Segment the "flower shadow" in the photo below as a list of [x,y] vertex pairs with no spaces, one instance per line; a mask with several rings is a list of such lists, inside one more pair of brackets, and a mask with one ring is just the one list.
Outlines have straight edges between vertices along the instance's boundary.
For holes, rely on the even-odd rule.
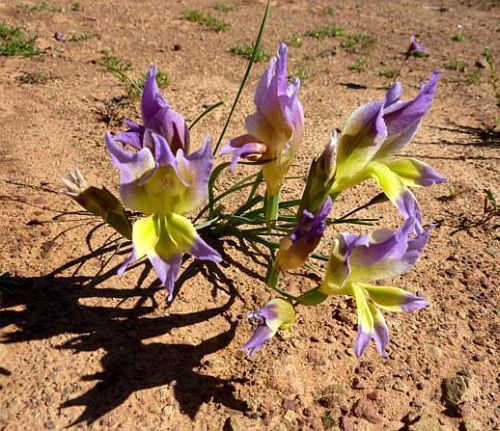
[[[135,264],[143,267],[138,286],[130,289],[101,287],[101,283],[115,275],[117,266],[101,272],[95,277],[78,275],[78,270],[87,260],[112,252],[113,246],[106,246],[66,263],[51,273],[40,277],[24,277],[8,276],[9,289],[3,293],[2,313],[0,313],[0,329],[14,324],[17,329],[4,335],[2,343],[19,343],[52,338],[61,334],[74,334],[72,338],[56,348],[68,349],[76,353],[103,349],[105,353],[101,360],[102,372],[81,377],[83,381],[95,381],[96,385],[84,393],[62,403],[61,408],[84,406],[84,410],[72,425],[83,422],[92,423],[122,404],[136,391],[174,383],[173,390],[181,411],[194,418],[203,403],[213,400],[235,410],[247,410],[246,403],[235,398],[233,394],[233,385],[237,380],[224,379],[198,372],[205,356],[226,347],[234,337],[236,323],[228,320],[225,331],[198,344],[194,343],[167,344],[156,342],[144,342],[148,339],[169,333],[172,329],[190,326],[224,314],[234,303],[237,293],[231,281],[214,265],[205,265],[195,261],[189,265],[178,280],[176,292],[191,278],[200,272],[218,290],[223,284],[226,303],[203,311],[162,315],[153,312],[159,307],[154,294],[163,288],[156,282],[142,288],[149,268],[143,263]],[[77,268],[72,276],[62,276],[73,268]],[[126,301],[128,308],[121,306]]]

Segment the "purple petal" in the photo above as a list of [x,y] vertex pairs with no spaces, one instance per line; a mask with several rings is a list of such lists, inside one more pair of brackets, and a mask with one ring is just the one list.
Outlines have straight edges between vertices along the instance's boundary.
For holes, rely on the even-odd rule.
[[357,357],[361,357],[366,349],[371,339],[371,334],[364,332],[361,328],[359,324],[358,326],[358,331],[357,336],[355,341],[354,350],[355,354]]
[[423,229],[422,226],[422,216],[419,204],[412,192],[406,189],[398,199],[396,205],[399,210],[401,215],[406,219],[414,219],[415,223],[414,230],[417,233],[421,233]]
[[345,125],[339,140],[337,156],[337,177],[342,178],[350,178],[355,176],[367,166],[372,160],[378,152],[387,136],[387,129],[384,120],[384,106],[385,102],[370,102],[356,109],[347,121]]
[[419,310],[429,305],[429,302],[423,298],[421,298],[415,295],[408,293],[406,293],[403,301],[400,305],[401,309],[405,312],[411,312]]
[[427,54],[427,48],[423,45],[418,43],[416,39],[415,35],[411,35],[410,38],[410,45],[409,43],[408,53],[410,54],[415,51],[418,51],[425,54],[426,52]]
[[423,250],[429,238],[430,232],[430,228],[423,230],[414,237],[409,239],[407,249],[403,256],[402,256],[401,260],[405,262],[406,266],[409,268],[413,267],[422,253]]
[[273,334],[271,329],[266,326],[258,326],[252,335],[250,339],[241,349],[243,351],[249,356],[251,356],[260,350],[263,346],[266,343],[272,338]]
[[248,313],[248,320],[255,320],[264,325],[267,321],[278,318],[278,313],[276,307],[267,303],[265,306],[258,310]]
[[448,181],[446,180],[448,179],[439,174],[439,172],[430,166],[428,165],[423,168],[422,175],[419,180],[420,185],[425,187],[440,183]]
[[374,329],[373,338],[375,342],[377,349],[383,358],[387,357],[385,349],[388,344],[389,340],[389,334],[388,329],[385,322],[380,322],[375,324]]
[[128,266],[134,262],[135,262],[137,258],[136,255],[136,251],[134,247],[132,251],[132,252],[129,256],[120,266],[117,271],[118,276],[122,276],[125,272]]
[[400,82],[395,82],[388,90],[385,97],[385,103],[384,108],[386,108],[395,103],[398,102],[402,94],[402,87]]
[[124,144],[129,145],[139,150],[142,148],[143,139],[145,130],[143,126],[137,124],[130,119],[125,119],[124,124],[130,128],[128,130],[119,134],[115,135],[115,140]]
[[209,260],[218,263],[222,261],[222,258],[219,253],[207,244],[202,238],[198,236],[195,240],[191,250],[190,254],[194,257],[201,260]]
[[288,270],[296,268],[303,264],[319,243],[327,226],[327,219],[333,205],[332,199],[328,196],[323,204],[315,215],[306,210],[303,211],[301,219],[299,223],[285,239],[281,241],[280,247],[276,259],[276,265],[280,271]]
[[[287,71],[287,48],[285,44],[281,43],[278,50],[278,57],[271,59],[268,67],[259,82],[257,87],[254,101],[258,111],[267,121],[267,126],[271,126],[274,130],[276,134],[282,134],[286,137],[285,142],[292,135],[294,131],[300,132],[303,127],[303,112],[302,107],[298,99],[298,93],[300,86],[300,82],[296,80],[290,83],[288,82]],[[269,143],[269,140],[262,136],[262,131],[266,131],[264,134],[269,136],[268,127],[259,126],[261,133],[254,134],[252,130],[248,129],[249,133],[259,138],[259,140],[265,143]]]
[[[392,259],[401,259],[407,252],[409,235],[414,229],[415,222],[413,218],[409,218],[405,222],[400,230],[393,231],[387,236],[388,231],[375,231],[372,235],[373,240],[363,246],[357,246],[350,256],[352,265],[368,267],[385,260]],[[384,236],[384,240],[379,240],[381,234]]]
[[141,104],[141,109],[144,126],[152,131],[161,135],[167,140],[174,154],[181,148],[187,153],[189,150],[190,139],[189,130],[183,116],[172,110],[165,99],[159,91],[156,81],[156,67],[150,66],[146,79]]
[[436,89],[439,76],[439,72],[435,71],[428,82],[423,85],[420,91],[412,101],[395,103],[386,108],[384,114],[384,118],[388,133],[388,136],[377,155],[377,159],[386,159],[390,156],[400,151],[412,139],[416,132],[424,115],[428,112],[431,106]]
[[149,259],[156,273],[162,284],[166,289],[168,293],[167,301],[172,301],[174,292],[175,282],[181,267],[182,259],[182,254],[175,254],[168,260],[164,260],[157,256],[150,256]]
[[232,158],[230,167],[231,171],[234,171],[239,158],[244,158],[246,157],[252,159],[260,158],[267,151],[267,146],[259,142],[254,136],[247,134],[231,139],[220,151],[220,155],[232,154]]
[[135,153],[127,151],[117,144],[109,132],[106,132],[106,145],[113,164],[120,170],[122,184],[130,183],[138,179],[145,173],[154,167],[154,160],[149,149],[144,148]]
[[207,137],[203,146],[197,151],[187,156],[186,157],[181,149],[177,154],[177,160],[179,172],[189,185],[189,190],[186,196],[186,200],[183,211],[187,212],[194,209],[206,200],[208,196],[208,184],[213,167],[214,161],[210,143],[210,138]]

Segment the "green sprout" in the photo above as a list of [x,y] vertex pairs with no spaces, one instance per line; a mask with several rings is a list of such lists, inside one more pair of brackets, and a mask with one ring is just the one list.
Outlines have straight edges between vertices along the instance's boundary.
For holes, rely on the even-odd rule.
[[215,31],[221,32],[226,30],[230,27],[229,23],[223,20],[218,19],[212,16],[209,12],[205,13],[201,11],[193,9],[190,9],[183,12],[183,17],[187,20],[191,22],[195,22]]
[[331,16],[335,15],[336,13],[336,9],[333,7],[326,7],[324,10],[325,14]]
[[467,38],[464,33],[460,32],[457,32],[459,33],[455,33],[452,37],[452,40],[456,42],[464,42]]
[[293,35],[291,36],[285,40],[285,43],[289,46],[296,48],[300,48],[302,46],[303,42],[302,38],[298,35]]
[[64,8],[50,6],[47,2],[43,1],[40,1],[32,5],[28,4],[22,4],[18,5],[18,8],[25,11],[29,13],[37,12],[41,12],[58,13],[64,12]]
[[95,34],[89,31],[85,31],[80,33],[76,33],[70,36],[68,39],[69,42],[85,42],[95,37]]
[[304,83],[310,79],[311,75],[309,70],[307,66],[305,65],[300,65],[293,75],[300,79],[301,83]]
[[334,25],[329,26],[323,26],[312,29],[305,32],[305,35],[311,37],[319,39],[323,39],[328,38],[343,36],[345,32],[341,27]]
[[111,72],[111,73],[123,75],[126,72],[132,67],[132,63],[129,61],[121,58],[115,55],[112,50],[102,50],[103,58],[99,61],[97,63],[105,67],[107,71]]
[[[132,79],[131,82],[125,82],[126,86],[127,96],[130,98],[135,99],[140,97],[143,91],[145,83],[146,78],[147,74],[144,74],[136,79]],[[156,76],[156,81],[160,89],[166,86],[170,83],[170,79],[168,75],[162,71],[158,70]]]
[[[254,48],[250,43],[245,45],[237,45],[231,48],[231,52],[236,55],[241,56],[249,60],[251,59]],[[254,62],[267,61],[271,55],[263,49],[259,47],[255,55]]]
[[486,47],[484,52],[489,71],[490,77],[490,82],[497,101],[497,106],[500,106],[500,90],[499,81],[497,73],[492,48]]
[[474,85],[479,85],[481,82],[481,74],[479,70],[477,69],[468,74],[467,79],[468,82]]
[[445,65],[446,70],[451,70],[455,71],[464,72],[466,68],[466,64],[463,60],[457,59],[452,59],[454,60],[449,60]]
[[362,58],[357,58],[353,63],[348,66],[348,69],[354,72],[359,73],[363,72],[364,71],[366,67],[366,63],[365,62]]
[[356,35],[351,35],[347,37],[347,38],[341,45],[347,52],[351,53],[355,53],[359,51],[363,51],[367,49],[374,44],[376,40],[373,36],[366,34],[354,34]]
[[22,72],[18,79],[20,83],[27,84],[45,84],[58,78],[52,76],[49,72],[49,74],[42,72]]
[[394,69],[381,69],[380,71],[379,69],[378,75],[389,79],[392,79],[398,76],[398,71]]
[[0,56],[32,56],[42,54],[35,46],[35,43],[37,36],[30,37],[26,35],[21,27],[12,26],[0,20]]
[[227,3],[219,2],[215,4],[214,9],[220,12],[227,13],[233,10],[233,7]]
[[[128,97],[133,99],[139,97],[142,93],[146,77],[146,73],[137,78],[130,78],[127,73],[131,68],[133,64],[129,61],[118,57],[110,50],[103,50],[104,57],[96,63],[106,68],[106,70],[114,75],[119,81],[125,85],[126,92]],[[159,70],[158,69],[156,76],[156,80],[159,87],[161,88],[169,84],[170,80],[169,76],[165,73]]]

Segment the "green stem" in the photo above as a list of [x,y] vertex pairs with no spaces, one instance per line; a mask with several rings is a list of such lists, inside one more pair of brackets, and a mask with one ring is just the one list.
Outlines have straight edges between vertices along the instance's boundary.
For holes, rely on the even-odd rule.
[[266,223],[270,229],[275,226],[279,213],[279,192],[274,195],[270,196],[266,193],[264,204],[264,214]]
[[208,107],[193,121],[189,127],[189,131],[190,130],[205,116],[215,109],[222,105],[225,102],[221,101]]
[[253,65],[255,62],[256,55],[260,47],[263,34],[266,23],[269,15],[271,4],[271,0],[268,0],[264,14],[256,41],[254,45],[253,51],[243,78],[227,119],[218,141],[214,149],[214,154],[217,153],[230,122],[233,114],[242,92],[248,78]]

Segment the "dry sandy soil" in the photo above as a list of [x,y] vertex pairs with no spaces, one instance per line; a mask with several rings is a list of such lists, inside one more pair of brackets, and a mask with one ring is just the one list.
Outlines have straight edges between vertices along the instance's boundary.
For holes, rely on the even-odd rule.
[[[500,6],[495,1],[275,1],[262,46],[273,53],[278,43],[299,34],[303,46],[290,48],[290,72],[309,75],[300,92],[306,115],[306,139],[293,172],[303,175],[311,158],[323,147],[330,130],[341,125],[357,105],[381,97],[391,81],[378,72],[401,68],[410,33],[417,34],[430,51],[428,59],[413,59],[400,70],[406,98],[412,97],[435,67],[443,71],[434,105],[406,153],[428,162],[450,179],[447,183],[417,192],[427,223],[437,223],[429,243],[415,270],[392,282],[429,299],[432,305],[419,313],[387,316],[391,334],[388,360],[381,359],[372,345],[361,359],[355,358],[352,348],[356,330],[353,302],[334,297],[320,306],[302,311],[293,331],[278,338],[249,360],[239,350],[253,329],[244,316],[271,297],[263,282],[263,261],[238,248],[238,240],[219,244],[225,259],[221,267],[185,264],[174,303],[167,309],[163,292],[143,264],[120,278],[114,272],[125,255],[123,251],[101,269],[113,252],[109,247],[96,252],[111,234],[75,213],[78,205],[58,193],[61,175],[78,166],[91,183],[117,189],[117,173],[111,166],[103,144],[105,129],[118,130],[123,117],[139,118],[137,100],[124,100],[125,87],[99,63],[106,49],[132,62],[131,76],[139,76],[154,62],[171,78],[164,92],[171,105],[191,122],[208,103],[226,102],[193,129],[193,141],[197,147],[207,133],[218,136],[247,63],[230,49],[253,40],[266,2],[257,0],[226,1],[231,11],[215,10],[216,0],[114,0],[80,0],[78,8],[64,0],[49,0],[33,11],[14,0],[0,0],[0,21],[23,26],[29,34],[38,34],[36,45],[44,54],[34,57],[0,57],[0,121],[3,140],[0,150],[1,258],[0,430],[82,429],[101,430],[352,430],[499,430],[499,219],[484,213],[485,188],[499,197],[500,142],[493,116],[500,116],[483,56],[485,46],[492,47],[500,69]],[[303,35],[309,30],[334,23],[349,33],[374,36],[374,43],[353,53],[345,48],[346,36],[320,39]],[[244,116],[251,112],[253,88],[266,63],[257,63],[227,135],[241,134]],[[208,11],[232,25],[227,31],[217,32],[182,17],[187,8]],[[374,195],[377,188],[369,182],[341,199],[334,210],[337,216]],[[286,275],[283,286],[296,293],[318,284],[318,276],[304,271]],[[399,223],[395,210],[385,203],[361,215],[380,217],[383,226]],[[252,169],[244,166],[223,182],[236,181]],[[347,67],[362,58],[365,68],[358,72]],[[285,193],[297,195],[302,183],[287,187]],[[69,40],[84,31],[93,34],[85,40]],[[466,40],[453,41],[460,24]],[[65,32],[66,41],[56,41],[54,32]]]

